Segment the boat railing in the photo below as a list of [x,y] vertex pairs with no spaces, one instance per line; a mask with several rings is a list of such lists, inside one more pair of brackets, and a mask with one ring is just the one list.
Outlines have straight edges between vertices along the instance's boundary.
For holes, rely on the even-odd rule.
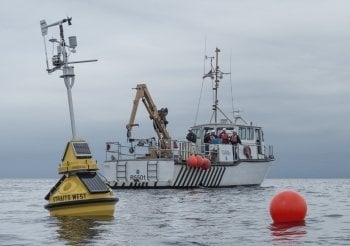
[[178,147],[177,141],[167,140],[165,141],[160,141],[156,143],[155,141],[149,142],[151,141],[138,141],[131,145],[126,145],[119,142],[106,142],[106,145],[105,152],[106,150],[105,159],[106,162],[111,161],[125,160],[136,159],[149,159],[178,158]]
[[241,145],[219,144],[199,144],[201,145],[186,141],[178,141],[170,140],[166,144],[162,143],[139,143],[132,145],[124,145],[119,142],[106,142],[106,162],[111,161],[138,159],[174,159],[175,162],[186,162],[189,156],[194,155],[200,155],[207,158],[213,162],[222,162],[223,158],[227,158],[222,155],[228,155],[230,161],[236,162],[240,160],[250,160],[273,159],[273,146],[267,146],[255,143],[245,143]]
[[[262,144],[256,143],[245,143],[241,145],[219,144],[203,144],[198,146],[196,150],[195,154],[200,154],[208,157],[212,160],[219,161],[218,158],[222,153],[219,151],[232,151],[225,146],[232,146],[233,161],[246,160],[257,160],[274,159],[273,154],[273,146],[271,145],[267,146]],[[212,157],[215,156],[215,158]]]

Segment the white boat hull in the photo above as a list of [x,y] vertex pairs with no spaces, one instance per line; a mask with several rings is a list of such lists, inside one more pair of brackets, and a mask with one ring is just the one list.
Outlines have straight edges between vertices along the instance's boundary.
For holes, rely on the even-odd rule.
[[109,161],[104,163],[104,175],[107,179],[107,183],[110,187],[115,189],[124,188],[185,188],[208,187],[229,187],[245,185],[260,185],[263,181],[271,165],[271,162],[262,160],[256,161],[242,161],[237,163],[218,165],[212,165],[210,169],[206,170],[200,168],[190,167],[183,163],[175,163],[173,159],[148,159],[146,160],[129,160]]

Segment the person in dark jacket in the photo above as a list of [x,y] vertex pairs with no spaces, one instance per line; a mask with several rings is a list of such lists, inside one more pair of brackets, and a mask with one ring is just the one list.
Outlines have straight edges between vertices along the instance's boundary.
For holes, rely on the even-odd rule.
[[241,141],[236,131],[237,130],[233,130],[233,133],[231,137],[230,138],[230,143],[232,144],[233,148],[233,150],[234,160],[238,159],[238,144],[241,144]]
[[187,140],[193,143],[196,143],[197,137],[190,128],[188,131],[188,133],[186,137]]

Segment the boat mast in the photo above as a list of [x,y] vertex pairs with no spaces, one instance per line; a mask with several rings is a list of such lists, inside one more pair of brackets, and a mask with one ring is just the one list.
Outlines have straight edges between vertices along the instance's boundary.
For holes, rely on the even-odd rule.
[[[77,45],[77,40],[75,36],[69,36],[69,45],[67,45],[64,38],[63,23],[68,22],[68,25],[72,25],[71,20],[73,19],[68,17],[67,18],[51,24],[47,25],[45,20],[40,21],[42,35],[44,39],[45,50],[46,60],[47,69],[46,70],[49,74],[57,70],[62,69],[63,74],[59,77],[64,79],[64,81],[67,91],[68,102],[69,108],[71,127],[72,135],[72,140],[76,139],[76,130],[74,112],[73,105],[72,94],[71,90],[74,84],[75,80],[74,67],[68,64],[78,63],[91,62],[97,61],[96,59],[92,60],[87,60],[72,62],[68,62],[68,55],[66,47],[69,48],[70,52],[75,53],[75,49]],[[60,37],[60,41],[52,37],[49,41],[57,44],[57,54],[52,57],[52,63],[53,67],[50,69],[46,50],[46,41],[45,37],[48,31],[48,27],[59,25]]]
[[214,102],[213,107],[214,119],[214,123],[217,124],[217,117],[218,101],[218,97],[219,79],[219,74],[220,72],[218,62],[218,55],[220,51],[220,49],[216,47],[215,51],[216,55],[215,73],[215,83],[213,88],[214,92]]
[[[203,76],[203,79],[209,77],[212,79],[213,83],[213,88],[212,86],[213,92],[213,103],[212,107],[213,113],[210,122],[211,124],[213,117],[214,119],[214,123],[217,124],[218,122],[218,111],[232,124],[232,120],[227,117],[224,112],[220,109],[219,104],[218,95],[218,91],[220,79],[222,79],[224,74],[231,74],[229,73],[225,73],[220,70],[218,61],[219,59],[219,55],[220,49],[216,47],[215,52],[216,53],[215,57],[208,57],[206,55],[206,59],[210,59],[211,65],[211,69],[208,73]],[[213,67],[212,60],[215,58],[215,67]]]

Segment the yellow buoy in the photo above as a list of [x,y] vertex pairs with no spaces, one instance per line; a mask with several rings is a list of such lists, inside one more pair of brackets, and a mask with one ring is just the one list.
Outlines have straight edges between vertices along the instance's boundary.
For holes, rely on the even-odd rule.
[[45,198],[49,203],[44,207],[49,210],[51,215],[58,216],[113,216],[115,203],[119,200],[114,196],[112,190],[106,185],[97,173],[98,167],[97,163],[92,160],[92,156],[87,142],[80,140],[73,140],[68,143],[59,168],[59,173],[64,175],[50,191]]
[[65,23],[72,24],[72,18],[67,18],[63,19],[48,25],[44,19],[40,21],[41,30],[45,45],[45,52],[46,50],[46,44],[45,37],[48,33],[48,27],[59,26],[60,34],[60,41],[53,38],[49,40],[53,45],[57,45],[57,54],[52,57],[52,67],[49,66],[46,52],[46,61],[47,68],[46,70],[49,74],[58,70],[62,70],[63,74],[59,77],[64,78],[64,82],[67,89],[68,103],[70,116],[72,135],[72,139],[67,145],[58,172],[63,175],[54,187],[50,191],[45,198],[49,203],[44,207],[49,210],[51,215],[56,216],[113,216],[115,203],[119,200],[113,194],[112,190],[104,183],[97,173],[98,167],[97,163],[92,159],[92,155],[89,148],[88,143],[83,140],[77,140],[71,89],[75,82],[74,67],[70,64],[77,63],[93,62],[98,60],[87,60],[83,61],[69,62],[67,49],[74,53],[77,45],[77,41],[75,36],[69,37],[69,46],[64,39],[63,24]]

